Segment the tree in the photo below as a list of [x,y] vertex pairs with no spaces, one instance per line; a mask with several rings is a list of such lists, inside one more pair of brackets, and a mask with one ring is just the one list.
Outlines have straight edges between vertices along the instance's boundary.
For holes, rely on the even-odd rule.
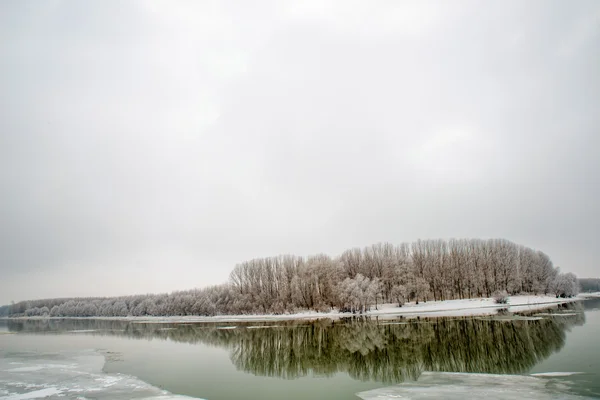
[[429,284],[425,279],[421,278],[416,278],[413,282],[411,288],[411,292],[412,292],[417,304],[419,304],[419,299],[426,301],[427,296],[430,292],[430,288]]
[[375,308],[377,311],[378,300],[382,293],[383,286],[379,278],[373,278],[369,284],[367,288],[367,306],[373,303],[375,304]]
[[[326,311],[335,306],[356,312],[364,312],[374,305],[376,309],[381,302],[395,302],[399,305],[411,300],[420,301],[491,296],[496,290],[505,290],[511,295],[519,292],[538,293],[553,293],[557,296],[574,296],[579,290],[577,279],[573,274],[561,274],[545,253],[502,239],[452,239],[448,241],[437,239],[394,245],[386,242],[348,250],[336,258],[321,254],[305,258],[291,255],[254,259],[237,264],[225,284],[179,292],[107,298],[73,298],[20,301],[0,308],[0,315],[65,317],[149,315],[159,316],[178,315],[206,315],[290,312],[299,309]],[[585,280],[587,290],[597,286],[598,281]]]
[[551,286],[553,291],[557,297],[572,297],[578,294],[579,288],[577,278],[574,274],[570,273],[562,274],[564,273],[559,273],[555,277]]
[[406,301],[410,293],[407,287],[403,285],[395,285],[392,289],[391,294],[395,301],[397,302],[399,307],[401,307]]

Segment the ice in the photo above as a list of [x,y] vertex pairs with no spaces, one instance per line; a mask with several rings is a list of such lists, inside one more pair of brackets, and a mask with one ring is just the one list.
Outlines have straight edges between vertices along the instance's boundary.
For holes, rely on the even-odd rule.
[[579,314],[575,313],[541,313],[537,315],[556,317],[565,316],[575,316]]
[[554,377],[569,376],[578,374],[582,374],[584,372],[546,372],[544,373],[536,373],[530,375],[532,376],[544,377],[542,376],[550,377]]
[[[22,367],[12,368],[4,371],[7,372],[32,372],[39,371],[44,369],[53,368],[75,368],[77,364],[38,364]],[[11,362],[12,365],[19,364],[24,364],[20,363]]]
[[43,366],[33,366],[29,367],[27,367],[13,368],[5,371],[10,372],[30,372],[37,371],[43,369]]
[[[191,399],[191,397],[175,395],[149,384],[134,377],[122,374],[109,374],[102,371],[104,360],[103,355],[93,350],[87,351],[51,353],[9,353],[5,351],[0,351],[0,400],[53,399],[62,399],[66,398],[77,399],[137,399],[160,400]],[[17,368],[11,367],[16,364],[23,365]]]
[[54,395],[59,395],[63,391],[55,388],[46,388],[48,389],[43,389],[30,392],[22,394],[16,394],[5,396],[0,399],[13,400],[25,400],[30,399],[47,398]]
[[507,399],[585,399],[582,397],[568,393],[568,387],[563,381],[559,382],[532,376],[455,373],[426,372],[415,382],[407,382],[399,385],[381,388],[356,394],[358,397],[365,400],[410,399],[415,400],[437,398],[461,400],[468,398],[485,398],[486,400]]
[[257,325],[253,326],[248,326],[245,328],[250,329],[257,329],[274,328],[285,327],[285,325]]

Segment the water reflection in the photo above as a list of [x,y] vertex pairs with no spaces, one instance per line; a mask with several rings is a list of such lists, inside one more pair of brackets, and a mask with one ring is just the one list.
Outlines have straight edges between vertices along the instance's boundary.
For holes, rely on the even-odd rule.
[[585,324],[582,303],[571,303],[553,309],[542,318],[530,315],[502,316],[491,318],[445,318],[384,320],[357,318],[338,321],[322,320],[311,322],[284,322],[256,324],[236,323],[237,329],[232,329],[224,324],[159,324],[93,320],[10,320],[6,322],[8,330],[16,332],[63,332],[92,330],[89,334],[121,336],[136,339],[166,339],[178,342],[200,343],[227,348],[232,361],[238,369],[257,375],[273,376],[291,379],[310,374],[329,376],[338,372],[346,372],[355,379],[389,382],[401,382],[407,379],[416,379],[424,371],[496,373],[525,373],[537,363],[563,347],[566,333],[572,326]]

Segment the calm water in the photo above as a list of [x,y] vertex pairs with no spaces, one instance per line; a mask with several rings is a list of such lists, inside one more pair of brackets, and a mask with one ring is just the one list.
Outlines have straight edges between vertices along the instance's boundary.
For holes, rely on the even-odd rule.
[[129,374],[174,393],[213,400],[232,399],[357,399],[355,393],[418,379],[423,371],[491,373],[496,374],[525,374],[551,372],[582,372],[562,379],[572,383],[567,388],[572,393],[600,397],[600,298],[551,308],[537,313],[480,318],[352,319],[339,321],[199,324],[165,324],[86,320],[15,321],[0,320],[0,331],[17,332],[13,335],[0,335],[0,350],[7,352],[31,351],[44,352],[84,349],[100,349],[108,356],[104,371]]

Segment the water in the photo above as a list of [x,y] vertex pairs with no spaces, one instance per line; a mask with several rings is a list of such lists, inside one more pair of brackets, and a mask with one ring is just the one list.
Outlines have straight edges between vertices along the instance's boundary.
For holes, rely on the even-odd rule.
[[[165,324],[91,320],[0,320],[0,356],[12,363],[23,362],[25,369],[47,364],[27,364],[28,357],[57,357],[67,366],[61,370],[63,374],[74,368],[74,359],[90,349],[99,351],[106,359],[103,369],[106,374],[125,374],[172,393],[211,400],[234,399],[356,399],[359,392],[363,398],[374,398],[383,391],[401,391],[413,398],[434,394],[436,390],[463,388],[474,395],[476,388],[490,391],[496,384],[500,394],[514,388],[516,395],[538,391],[542,399],[553,393],[560,399],[574,394],[600,398],[600,348],[597,335],[600,331],[600,299],[554,307],[537,313],[483,317],[396,319],[360,319],[257,323],[211,323]],[[7,392],[10,372],[0,369],[0,388]],[[551,373],[579,372],[575,375],[531,377],[506,376]],[[438,397],[452,397],[446,392],[437,392]],[[503,374],[502,378],[476,374]]]

